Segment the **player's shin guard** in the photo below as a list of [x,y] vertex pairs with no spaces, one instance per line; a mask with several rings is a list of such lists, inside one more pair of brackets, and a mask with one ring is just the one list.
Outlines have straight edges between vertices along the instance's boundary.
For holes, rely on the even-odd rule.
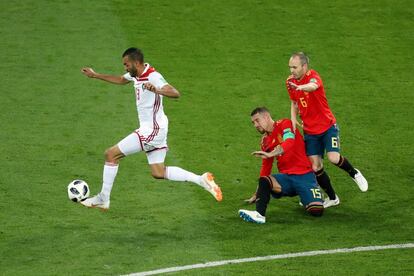
[[337,166],[348,173],[353,179],[357,172],[355,169],[347,159],[341,155],[338,163],[334,165],[336,165]]
[[336,197],[335,191],[334,190],[331,184],[330,179],[326,172],[325,173],[324,168],[323,168],[320,170],[315,172],[316,178],[319,185],[326,193],[330,199],[334,200]]
[[256,211],[262,215],[263,216],[265,216],[266,211],[268,203],[270,199],[270,195],[272,188],[272,183],[270,179],[270,177],[260,177],[259,182],[257,193],[256,207]]
[[317,217],[319,217],[323,215],[324,209],[323,205],[317,204],[310,204],[306,207],[306,211],[311,215]]

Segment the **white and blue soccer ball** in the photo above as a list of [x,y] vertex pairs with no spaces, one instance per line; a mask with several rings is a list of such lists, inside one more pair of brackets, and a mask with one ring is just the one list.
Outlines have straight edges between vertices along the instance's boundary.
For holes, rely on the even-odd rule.
[[73,180],[73,181],[69,183],[67,190],[69,199],[73,201],[74,202],[79,202],[89,197],[90,191],[87,183],[83,180]]

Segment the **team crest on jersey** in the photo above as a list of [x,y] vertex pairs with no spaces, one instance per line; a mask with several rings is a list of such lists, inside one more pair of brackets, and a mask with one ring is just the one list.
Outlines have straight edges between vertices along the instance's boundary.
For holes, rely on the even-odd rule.
[[312,83],[316,83],[317,81],[315,78],[311,78],[310,81]]

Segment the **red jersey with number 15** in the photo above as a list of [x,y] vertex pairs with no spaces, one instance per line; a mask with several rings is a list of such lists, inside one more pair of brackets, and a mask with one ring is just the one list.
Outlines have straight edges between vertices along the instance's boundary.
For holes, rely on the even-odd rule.
[[[262,151],[269,152],[273,151],[276,146],[280,145],[283,149],[284,153],[277,157],[277,165],[279,173],[290,174],[304,174],[312,171],[311,164],[307,156],[306,156],[304,140],[297,128],[293,136],[292,127],[292,123],[290,119],[282,119],[274,122],[274,128],[271,134],[263,136],[261,146]],[[262,165],[260,173],[260,176],[267,176],[271,174],[274,158],[262,159]]]
[[[289,95],[291,100],[297,103],[299,114],[303,122],[304,133],[314,135],[323,133],[336,123],[336,119],[330,109],[327,100],[323,84],[319,74],[314,70],[309,70],[300,80],[296,80],[292,75],[287,79],[286,84]],[[298,85],[301,85],[311,83],[315,83],[319,86],[315,91],[311,92],[299,91],[289,86],[288,82],[292,82]]]

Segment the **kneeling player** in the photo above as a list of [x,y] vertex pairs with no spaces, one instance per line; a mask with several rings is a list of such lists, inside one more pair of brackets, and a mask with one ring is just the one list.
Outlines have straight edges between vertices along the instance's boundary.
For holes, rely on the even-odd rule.
[[[270,195],[276,198],[299,195],[302,203],[306,210],[313,216],[321,216],[324,210],[322,196],[310,163],[306,155],[305,150],[304,142],[302,137],[298,130],[293,132],[292,122],[288,119],[282,119],[275,122],[271,117],[269,111],[264,107],[258,107],[252,111],[251,116],[252,123],[259,133],[264,134],[261,144],[261,151],[253,152],[253,155],[263,158],[260,174],[259,184],[256,192],[248,201],[251,203],[256,203],[256,211],[243,210],[239,210],[239,214],[244,220],[259,223],[265,223],[265,212],[270,199]],[[277,159],[278,174],[271,175],[273,163],[275,156]]]

